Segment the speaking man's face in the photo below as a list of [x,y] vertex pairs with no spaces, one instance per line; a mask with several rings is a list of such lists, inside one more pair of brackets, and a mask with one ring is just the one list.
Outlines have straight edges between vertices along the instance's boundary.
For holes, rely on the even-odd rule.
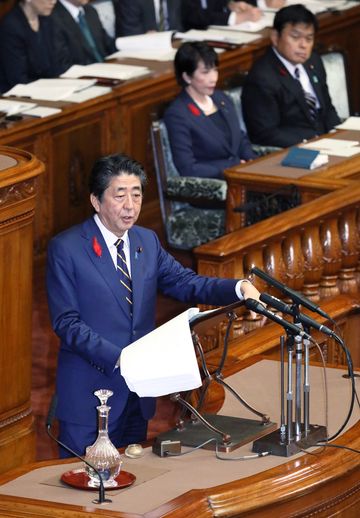
[[273,30],[271,34],[271,39],[273,45],[279,53],[281,55],[290,62],[295,65],[302,64],[306,62],[309,58],[313,49],[315,33],[314,26],[301,23],[299,24],[286,24],[280,34],[277,31]]
[[141,183],[138,176],[125,174],[120,174],[112,178],[100,201],[97,197],[92,194],[90,198],[92,204],[100,219],[106,228],[115,234],[119,238],[136,223],[140,213],[143,197]]

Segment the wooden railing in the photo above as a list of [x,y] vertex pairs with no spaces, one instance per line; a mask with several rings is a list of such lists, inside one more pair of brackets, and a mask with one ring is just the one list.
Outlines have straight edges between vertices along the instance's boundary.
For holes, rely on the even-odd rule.
[[[360,238],[359,233],[360,209],[360,187],[357,182],[350,181],[349,185],[288,211],[246,228],[240,229],[195,249],[199,274],[231,278],[242,278],[248,275],[252,267],[256,266],[291,288],[302,292],[305,296],[321,305],[329,305],[334,315],[345,319],[342,325],[346,327],[346,315],[352,314],[358,306],[360,274],[359,265]],[[255,325],[244,316],[236,323],[230,350],[231,358],[235,347],[241,349],[243,357],[251,354],[251,350],[258,353],[273,349],[280,332],[273,332],[275,324],[245,336]],[[207,336],[202,337],[205,349],[214,351],[210,354],[216,363],[217,352],[222,348],[221,328],[209,331]],[[358,365],[360,361],[356,333],[353,326],[347,327],[347,339],[352,342],[352,348]],[[278,296],[278,292],[258,278],[252,278],[259,291],[266,291]],[[259,351],[259,339],[263,336],[264,342]],[[342,363],[345,359],[338,356],[335,363]]]

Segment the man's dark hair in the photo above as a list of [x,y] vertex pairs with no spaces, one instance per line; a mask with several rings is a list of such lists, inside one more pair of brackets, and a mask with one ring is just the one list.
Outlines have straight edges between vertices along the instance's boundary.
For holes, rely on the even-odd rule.
[[91,194],[95,195],[100,202],[104,193],[113,177],[124,175],[134,175],[140,178],[142,191],[143,193],[147,182],[147,177],[143,168],[140,163],[125,155],[121,154],[115,154],[103,157],[96,160],[90,174],[89,183],[89,189]]
[[180,46],[175,56],[174,63],[175,74],[177,81],[180,86],[185,86],[187,85],[182,76],[184,72],[191,76],[192,76],[201,60],[207,68],[214,68],[218,66],[218,58],[217,54],[213,48],[203,42],[186,42]]
[[276,14],[273,23],[273,27],[280,35],[284,28],[287,24],[294,25],[301,24],[310,25],[314,27],[315,33],[318,29],[318,24],[316,16],[302,4],[296,4],[281,8]]

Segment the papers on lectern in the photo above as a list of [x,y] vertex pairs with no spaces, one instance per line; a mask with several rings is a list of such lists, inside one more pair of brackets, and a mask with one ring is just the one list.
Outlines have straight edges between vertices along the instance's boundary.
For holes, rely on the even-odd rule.
[[201,386],[201,378],[188,322],[199,312],[198,308],[191,308],[184,312],[128,346],[122,351],[120,361],[120,371],[131,391],[135,392],[141,397],[155,397],[193,389]]

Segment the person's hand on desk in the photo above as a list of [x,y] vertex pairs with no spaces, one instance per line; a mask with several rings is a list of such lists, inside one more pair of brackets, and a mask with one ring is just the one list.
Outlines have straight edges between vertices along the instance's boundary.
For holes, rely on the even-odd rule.
[[267,7],[272,8],[281,8],[285,6],[285,0],[266,0],[266,3]]
[[236,13],[236,19],[235,24],[239,24],[248,21],[258,21],[262,17],[262,13],[260,9],[256,8],[245,2],[239,1],[241,2],[230,1],[228,5],[229,10]]

